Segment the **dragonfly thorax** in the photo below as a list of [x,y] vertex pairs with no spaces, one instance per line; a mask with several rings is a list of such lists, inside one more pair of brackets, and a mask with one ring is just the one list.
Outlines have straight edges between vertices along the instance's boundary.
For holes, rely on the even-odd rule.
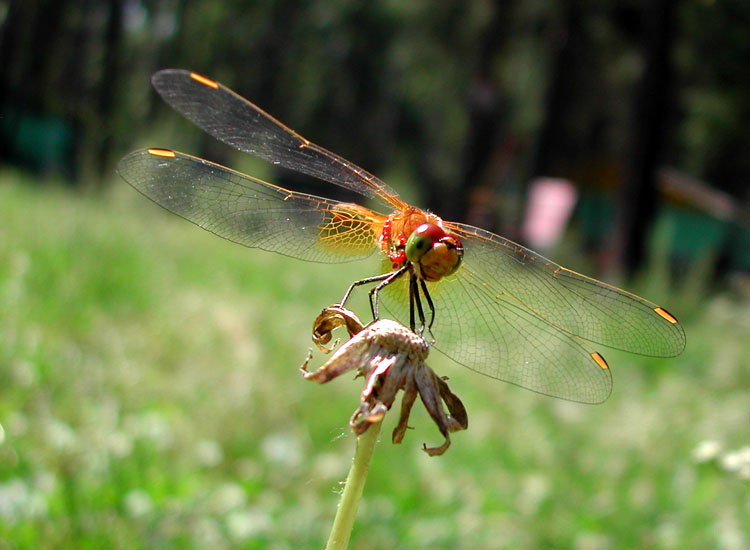
[[460,265],[463,254],[463,247],[460,239],[444,230],[442,220],[433,214],[417,209],[408,212],[395,214],[388,217],[384,223],[380,241],[381,248],[388,256],[394,270],[401,268],[407,262],[411,263],[418,278],[432,282],[454,273]]

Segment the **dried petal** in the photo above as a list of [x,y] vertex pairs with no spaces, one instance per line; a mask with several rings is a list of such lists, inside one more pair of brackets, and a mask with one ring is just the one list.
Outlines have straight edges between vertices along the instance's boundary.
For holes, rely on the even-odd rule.
[[418,394],[417,390],[412,378],[410,378],[409,383],[404,389],[404,394],[402,401],[401,411],[399,421],[392,434],[392,443],[397,444],[401,443],[408,427],[408,421],[412,407]]
[[367,342],[360,339],[353,338],[337,350],[333,356],[321,367],[316,371],[311,373],[307,371],[307,365],[312,355],[311,351],[308,358],[300,368],[302,370],[304,378],[308,380],[313,380],[321,384],[325,383],[348,371],[355,369],[362,370],[362,365],[367,363],[367,353],[368,347]]
[[331,306],[323,310],[313,323],[313,342],[325,353],[329,353],[339,344],[337,339],[331,349],[325,347],[331,340],[333,330],[340,326],[346,326],[349,333],[350,337],[362,330],[363,324],[353,312],[339,306]]
[[[415,378],[420,396],[428,412],[438,426],[439,430],[445,438],[444,444],[439,447],[429,448],[425,445],[422,449],[431,456],[443,454],[450,445],[449,432],[465,429],[468,425],[468,419],[462,403],[449,389],[447,383],[430,369],[425,366],[419,369]],[[458,419],[446,413],[442,405],[444,399],[451,413],[457,415]]]
[[450,414],[451,423],[450,432],[456,431],[468,429],[468,416],[462,402],[456,395],[452,393],[444,377],[437,377],[437,381],[442,399],[447,407]]
[[359,436],[368,429],[371,424],[381,421],[389,408],[382,402],[376,401],[373,403],[367,402],[363,402],[350,419],[349,423],[355,433]]

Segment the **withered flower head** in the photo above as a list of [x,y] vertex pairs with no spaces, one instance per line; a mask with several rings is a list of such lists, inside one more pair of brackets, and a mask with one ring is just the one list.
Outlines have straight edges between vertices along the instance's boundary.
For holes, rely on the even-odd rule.
[[350,426],[359,435],[365,432],[371,424],[381,421],[385,414],[391,407],[399,390],[404,390],[399,422],[392,434],[392,443],[400,443],[404,437],[410,412],[418,394],[445,439],[444,445],[429,448],[425,445],[423,450],[432,456],[443,454],[450,445],[449,433],[468,428],[468,419],[465,409],[459,398],[451,392],[445,380],[434,373],[424,362],[428,355],[429,347],[423,338],[399,323],[384,318],[364,328],[359,319],[351,312],[339,306],[332,306],[324,310],[313,324],[313,340],[324,352],[332,351],[322,346],[331,341],[331,331],[340,326],[346,326],[352,338],[337,350],[334,354],[320,369],[312,373],[305,370],[313,352],[301,367],[306,379],[324,383],[350,370],[356,370],[366,381],[361,397],[361,403],[350,419]]

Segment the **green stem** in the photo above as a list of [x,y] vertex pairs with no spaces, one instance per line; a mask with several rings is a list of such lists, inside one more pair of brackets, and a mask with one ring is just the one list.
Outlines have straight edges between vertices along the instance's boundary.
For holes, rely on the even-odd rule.
[[374,424],[358,438],[354,458],[340,500],[327,545],[325,550],[346,550],[361,498],[370,463],[381,427],[382,421]]

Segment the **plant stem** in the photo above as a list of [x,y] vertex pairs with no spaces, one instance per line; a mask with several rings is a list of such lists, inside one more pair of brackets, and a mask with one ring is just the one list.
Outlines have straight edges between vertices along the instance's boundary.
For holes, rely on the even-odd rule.
[[381,427],[382,421],[374,424],[358,438],[352,465],[342,493],[327,545],[325,550],[346,550],[363,491],[370,463]]

